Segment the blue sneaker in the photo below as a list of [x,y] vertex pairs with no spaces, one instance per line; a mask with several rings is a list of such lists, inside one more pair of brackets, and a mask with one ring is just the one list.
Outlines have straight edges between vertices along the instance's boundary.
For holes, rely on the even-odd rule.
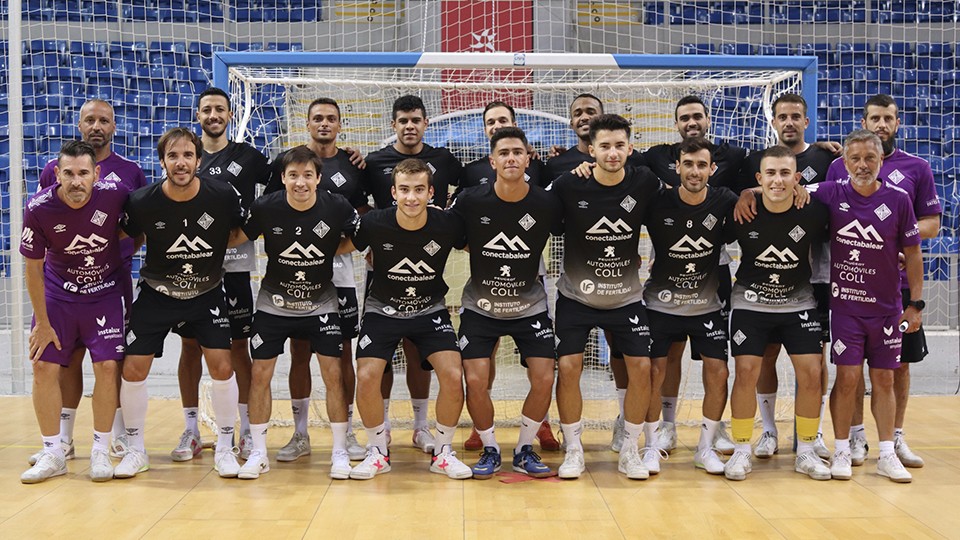
[[513,470],[535,478],[543,478],[551,476],[553,473],[546,465],[542,463],[540,456],[534,452],[531,445],[524,445],[521,449],[519,453],[515,452],[513,460]]
[[478,479],[488,479],[501,470],[501,455],[497,448],[488,446],[483,449],[478,463],[472,467],[473,478]]

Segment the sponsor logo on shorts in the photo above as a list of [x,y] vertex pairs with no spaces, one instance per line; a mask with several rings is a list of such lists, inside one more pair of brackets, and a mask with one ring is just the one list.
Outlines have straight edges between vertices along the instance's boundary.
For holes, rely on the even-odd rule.
[[714,322],[711,320],[702,324],[708,330],[712,330],[714,326]]
[[259,334],[260,333],[256,333],[251,339],[251,344],[254,349],[258,348],[263,344],[263,340]]
[[106,323],[106,316],[100,316],[102,317],[98,317],[95,319],[97,323],[100,327],[104,327]]
[[127,345],[131,344],[136,340],[136,336],[134,332],[131,330],[126,334],[126,341]]
[[834,352],[839,355],[843,353],[847,348],[847,346],[839,339],[837,339],[834,343],[833,348]]
[[739,345],[746,341],[747,337],[742,331],[738,330],[733,336],[733,340]]
[[458,344],[458,345],[461,350],[465,350],[465,349],[469,343],[469,341],[466,335],[464,335],[459,339]]
[[799,313],[799,315],[798,315],[800,319],[805,321],[809,319],[809,313],[805,311],[806,312]]
[[889,326],[891,327],[883,327],[883,331],[885,335],[890,336],[892,335],[893,330],[893,326]]
[[368,335],[364,335],[359,341],[358,343],[361,349],[364,349],[372,343],[372,341],[369,337]]

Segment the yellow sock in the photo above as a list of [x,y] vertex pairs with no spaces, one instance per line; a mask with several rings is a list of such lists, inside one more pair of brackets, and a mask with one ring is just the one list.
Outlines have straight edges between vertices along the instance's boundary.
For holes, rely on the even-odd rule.
[[731,423],[731,432],[734,443],[739,444],[749,444],[752,438],[754,419],[752,418],[743,418],[745,419],[732,418]]
[[810,418],[797,415],[795,418],[798,441],[812,443],[816,440],[819,424],[819,418]]

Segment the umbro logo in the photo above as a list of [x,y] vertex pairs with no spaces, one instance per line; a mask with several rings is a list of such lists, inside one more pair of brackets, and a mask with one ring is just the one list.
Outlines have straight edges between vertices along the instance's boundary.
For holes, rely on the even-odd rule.
[[484,216],[480,218],[480,222],[482,225],[486,225],[490,224],[490,218],[486,216]]
[[272,230],[272,232],[276,235],[281,235],[283,232],[283,228],[281,227],[274,227]]
[[589,205],[588,201],[587,201],[582,200],[578,202],[578,208],[581,209],[587,209]]
[[625,222],[621,219],[618,219],[614,222],[610,221],[607,217],[601,217],[591,228],[586,231],[587,234],[600,234],[623,233],[628,233],[634,230]]
[[66,231],[66,225],[61,223],[54,226],[54,232],[57,233],[62,233]]

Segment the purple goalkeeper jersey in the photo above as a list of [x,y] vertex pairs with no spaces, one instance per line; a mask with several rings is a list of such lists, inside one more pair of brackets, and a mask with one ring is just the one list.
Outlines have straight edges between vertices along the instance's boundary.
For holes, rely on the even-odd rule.
[[807,186],[813,198],[827,205],[830,212],[831,253],[831,311],[852,315],[878,317],[897,314],[902,311],[900,288],[899,254],[905,247],[918,245],[920,241],[919,232],[910,197],[900,188],[884,183],[875,193],[866,197],[856,192],[849,181],[821,183]]
[[29,200],[24,215],[24,228],[21,236],[20,253],[29,259],[44,259],[44,284],[47,299],[75,302],[94,302],[111,295],[121,295],[123,289],[118,285],[123,273],[123,263],[118,237],[119,223],[129,192],[117,184],[97,181],[89,201],[80,209],[72,209],[57,196],[58,184],[42,190]]

